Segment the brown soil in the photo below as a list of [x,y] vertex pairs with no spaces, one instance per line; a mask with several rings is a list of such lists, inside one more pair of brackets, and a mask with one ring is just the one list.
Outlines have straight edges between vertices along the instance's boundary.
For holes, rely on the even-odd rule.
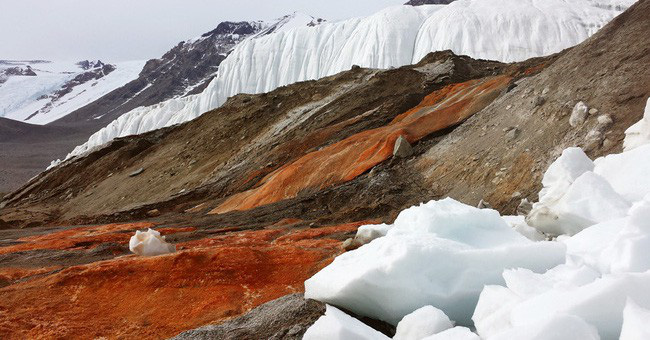
[[[583,146],[592,157],[622,150],[623,131],[641,117],[650,89],[650,45],[637,43],[650,36],[650,0],[642,0],[588,41],[558,55],[508,65],[456,56],[448,52],[433,53],[417,65],[387,71],[354,69],[334,76],[280,88],[268,94],[234,96],[222,107],[182,125],[115,141],[105,148],[41,174],[25,186],[7,196],[0,211],[0,314],[0,337],[32,338],[39,335],[46,338],[92,336],[160,338],[186,329],[240,315],[251,308],[282,295],[301,290],[303,281],[341,251],[340,242],[353,234],[359,223],[391,222],[400,210],[417,203],[449,195],[471,205],[483,198],[504,213],[512,213],[522,197],[534,199],[544,170],[565,146]],[[126,242],[135,229],[151,226],[163,230],[181,251],[172,255],[150,258],[127,256]],[[575,129],[568,122],[572,107],[580,100],[614,118],[614,123],[602,130],[602,138],[587,140],[586,135],[596,127],[597,114]],[[413,144],[414,154],[405,158],[390,157],[397,135],[403,135]],[[485,86],[473,95],[471,86]]]

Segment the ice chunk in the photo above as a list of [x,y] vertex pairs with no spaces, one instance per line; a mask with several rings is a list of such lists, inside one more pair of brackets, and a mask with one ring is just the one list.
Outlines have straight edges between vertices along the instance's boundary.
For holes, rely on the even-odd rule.
[[637,202],[643,199],[650,191],[650,158],[650,144],[646,144],[622,153],[609,155],[595,160],[595,165],[594,172],[606,179],[617,193],[630,202]]
[[620,340],[645,340],[650,339],[650,310],[641,307],[632,300],[628,299],[624,310],[623,319],[623,323]]
[[594,169],[594,164],[584,152],[581,148],[573,147],[564,150],[559,158],[549,166],[543,177],[542,182],[543,188],[539,194],[540,202],[552,202],[560,199],[568,189],[571,184],[579,177],[583,174]]
[[578,265],[582,264],[590,266],[600,271],[605,271],[601,262],[601,256],[603,251],[611,242],[622,228],[627,222],[628,217],[626,217],[597,224],[585,229],[577,234],[562,241],[567,245],[567,263]]
[[386,236],[336,258],[334,262],[305,282],[306,297],[344,307],[358,314],[386,321],[395,324],[406,315],[422,306],[431,305],[440,309],[452,319],[462,325],[471,325],[471,316],[484,285],[504,283],[501,273],[504,269],[522,267],[541,272],[564,262],[565,246],[557,242],[532,242],[511,229],[495,210],[479,209],[458,202],[452,199],[445,199],[410,208],[400,214]]
[[395,340],[419,340],[431,335],[437,334],[454,326],[447,316],[440,310],[432,306],[425,306],[407,315],[398,323],[395,336],[392,338]]
[[559,199],[552,201],[541,201],[534,204],[533,209],[527,217],[527,222],[540,231],[552,235],[573,235],[591,225],[625,216],[630,207],[629,203],[618,194],[604,178],[588,170],[573,181]]
[[486,285],[482,291],[477,305],[472,318],[477,331],[483,338],[488,338],[491,336],[512,328],[510,314],[513,308],[524,300],[516,294],[510,289],[506,287],[495,285]]
[[535,241],[542,241],[546,239],[545,235],[541,233],[536,229],[528,225],[525,220],[525,216],[502,216],[503,219],[516,231],[530,240]]
[[369,243],[373,240],[377,238],[382,237],[386,235],[391,226],[386,224],[381,224],[377,225],[366,225],[359,227],[356,234],[354,239],[357,243],[361,245]]
[[[475,313],[474,318],[480,336],[490,338],[496,329],[484,326],[491,317],[493,323],[501,325],[500,333],[507,332],[508,324],[514,329],[529,329],[534,325],[542,324],[551,315],[569,315],[581,318],[586,322],[596,327],[601,338],[606,339],[617,339],[621,331],[623,311],[628,298],[632,298],[641,305],[645,307],[650,305],[650,292],[647,288],[650,284],[650,272],[632,273],[614,275],[607,275],[588,284],[577,287],[556,287],[538,295],[522,299],[520,303],[509,304],[505,306],[500,305],[495,294],[502,296],[508,293],[497,290],[491,290],[483,292],[479,305],[482,311],[490,309],[482,305],[491,303],[498,304],[490,307],[498,311],[498,315],[506,320],[494,320],[494,316],[490,315]],[[508,285],[511,294],[518,295]]]
[[333,306],[327,305],[325,315],[319,318],[306,332],[303,337],[303,340],[389,340],[390,338],[366,325],[360,321],[350,316]]
[[544,321],[527,325],[521,326],[488,338],[488,340],[510,340],[514,339],[521,340],[573,340],[577,339],[584,340],[600,340],[599,334],[594,326],[589,324],[580,318],[575,316],[565,315],[555,315]]
[[634,205],[630,212],[630,216],[623,228],[603,251],[601,257],[601,263],[607,264],[608,272],[614,273],[635,272],[644,272],[650,269],[650,256],[647,255],[650,248],[650,201],[644,200]]
[[650,142],[650,97],[646,104],[644,115],[640,121],[633,125],[625,131],[624,148],[625,151],[629,151],[642,145],[649,144]]
[[131,237],[129,244],[130,251],[141,256],[154,256],[176,252],[176,246],[169,244],[165,241],[165,237],[161,235],[158,231],[149,228],[148,231],[144,232],[138,230],[135,235]]
[[465,327],[458,326],[453,328],[449,329],[423,339],[421,340],[480,340],[479,336],[471,331],[471,330]]

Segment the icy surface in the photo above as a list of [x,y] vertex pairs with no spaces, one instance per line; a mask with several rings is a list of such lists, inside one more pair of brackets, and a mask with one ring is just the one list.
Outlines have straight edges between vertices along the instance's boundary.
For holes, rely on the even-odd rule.
[[624,150],[627,151],[631,150],[642,145],[650,143],[650,99],[648,99],[645,109],[644,115],[642,119],[637,123],[633,125],[625,131]]
[[306,332],[303,337],[303,340],[388,340],[390,338],[364,324],[360,321],[346,314],[337,308],[327,305],[325,315],[319,318]]
[[165,237],[155,230],[149,229],[145,232],[137,230],[135,235],[131,237],[129,244],[130,251],[141,256],[153,256],[171,253],[175,252],[176,249],[174,245],[169,244],[165,241]]
[[[6,82],[0,85],[0,116],[33,124],[43,125],[56,120],[92,102],[106,94],[136,78],[144,65],[145,61],[134,61],[115,64],[115,70],[97,80],[92,80],[74,87],[72,91],[52,102],[53,106],[46,106],[52,101],[46,96],[51,96],[65,84],[76,76],[84,72],[79,66],[73,63],[41,63],[31,64],[36,76],[13,76],[8,78]],[[43,111],[30,118],[32,114],[39,110]]]
[[465,327],[458,326],[453,328],[452,328],[422,339],[423,340],[480,340],[479,336],[474,333],[469,329]]
[[639,340],[650,339],[650,310],[641,307],[632,300],[628,298],[624,311],[624,317],[620,340]]
[[598,159],[594,161],[595,165],[594,172],[606,179],[615,191],[625,199],[630,202],[635,202],[640,200],[650,192],[650,159],[650,145],[644,145],[623,153],[610,155]]
[[91,137],[88,142],[74,150],[67,158],[82,154],[117,137],[141,133],[190,120],[223,104],[228,97],[240,93],[260,93],[303,80],[316,79],[350,69],[354,65],[372,68],[387,68],[416,63],[429,52],[452,49],[455,53],[480,58],[512,61],[550,54],[582,42],[635,1],[629,0],[460,0],[447,5],[399,6],[388,8],[368,17],[307,27],[287,22],[292,29],[281,30],[263,37],[248,39],[238,45],[220,66],[217,76],[201,94],[171,100],[149,107],[137,108],[119,118],[104,129]]
[[305,282],[305,296],[345,308],[361,315],[368,316],[395,324],[406,315],[423,306],[430,305],[440,309],[453,320],[462,325],[471,325],[470,318],[484,285],[504,283],[501,274],[505,268],[523,267],[542,272],[564,261],[566,247],[561,243],[541,242],[532,242],[515,231],[493,210],[471,207],[450,199],[431,202],[407,209],[400,214],[386,236],[377,239],[366,245],[337,257],[334,262]]
[[595,327],[587,323],[579,317],[566,315],[558,315],[532,325],[527,325],[523,327],[516,328],[486,339],[491,340],[510,340],[514,339],[521,340],[572,340],[576,339],[585,340],[601,340]]
[[398,323],[395,336],[392,338],[395,340],[419,340],[446,330],[452,328],[454,325],[442,311],[432,306],[424,306],[407,315]]

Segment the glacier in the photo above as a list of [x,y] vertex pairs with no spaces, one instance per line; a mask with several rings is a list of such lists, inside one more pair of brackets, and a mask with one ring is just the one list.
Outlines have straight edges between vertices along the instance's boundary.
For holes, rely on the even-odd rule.
[[[75,148],[65,159],[81,155],[116,138],[141,133],[191,120],[223,104],[229,97],[239,93],[263,93],[291,83],[325,77],[348,69],[354,65],[370,68],[390,68],[416,63],[429,52],[452,49],[455,53],[474,57],[509,62],[551,54],[582,42],[632,4],[635,0],[459,0],[447,5],[407,6],[389,7],[371,16],[318,25],[299,25],[287,23],[288,29],[281,29],[265,36],[252,37],[240,43],[222,63],[215,78],[201,94],[173,99],[148,107],[139,107],[123,115],[89,138],[87,142]],[[306,22],[303,14],[299,22]]]

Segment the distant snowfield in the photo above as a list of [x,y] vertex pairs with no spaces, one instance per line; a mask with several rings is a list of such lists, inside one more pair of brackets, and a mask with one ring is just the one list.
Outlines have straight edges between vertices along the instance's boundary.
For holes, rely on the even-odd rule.
[[263,37],[248,39],[237,46],[221,65],[216,77],[201,94],[173,99],[148,107],[139,107],[123,115],[95,134],[84,144],[74,149],[67,158],[83,154],[116,138],[141,133],[191,120],[206,112],[222,105],[228,97],[240,93],[262,93],[295,82],[325,77],[348,69],[354,65],[371,68],[391,68],[416,63],[429,52],[451,49],[456,53],[478,58],[499,60],[505,62],[522,60],[554,53],[582,42],[632,4],[635,0],[459,0],[449,5],[401,6],[390,7],[371,16],[309,27],[287,23],[287,29]]
[[50,102],[50,98],[41,98],[60,90],[63,85],[85,71],[74,63],[62,63],[58,62],[42,63],[28,63],[24,65],[30,65],[37,76],[10,76],[6,82],[0,85],[0,116],[33,124],[43,125],[54,121],[96,100],[106,94],[137,78],[144,65],[145,61],[134,61],[114,64],[116,69],[107,75],[97,80],[93,80],[74,87],[72,91],[53,103],[52,107],[29,118],[34,113],[43,109]]

